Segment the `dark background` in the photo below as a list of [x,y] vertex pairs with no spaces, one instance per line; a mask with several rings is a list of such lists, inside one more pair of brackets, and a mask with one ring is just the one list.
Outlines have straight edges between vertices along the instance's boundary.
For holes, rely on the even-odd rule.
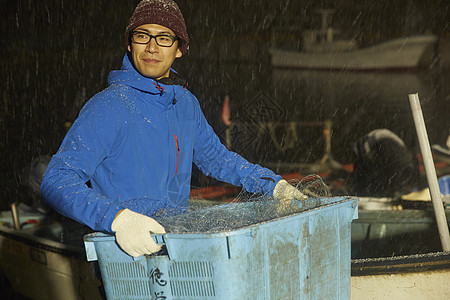
[[[0,69],[1,73],[0,160],[0,205],[3,210],[10,203],[23,197],[21,182],[32,159],[42,155],[51,155],[56,152],[66,131],[64,124],[74,120],[83,104],[93,95],[105,87],[110,70],[119,68],[126,49],[123,34],[129,17],[139,1],[95,0],[52,1],[48,0],[0,0],[2,41],[1,42]],[[292,95],[302,87],[291,85],[292,91],[274,86],[268,51],[271,29],[290,26],[302,29],[318,26],[321,18],[313,13],[316,8],[336,8],[332,24],[344,30],[343,37],[356,39],[362,47],[392,38],[423,33],[435,33],[444,46],[449,37],[449,0],[426,1],[414,0],[382,1],[237,1],[206,1],[192,0],[177,2],[184,15],[190,38],[190,51],[175,64],[175,68],[188,80],[191,91],[198,97],[207,118],[221,137],[224,129],[220,116],[224,97],[230,94],[232,117],[239,118],[240,109],[261,96],[274,100],[282,107],[284,120],[302,120],[311,121],[335,118],[340,129],[353,117],[353,111],[338,110],[339,104],[330,112],[323,103],[312,98],[294,99]],[[432,142],[441,142],[448,132],[449,97],[440,97],[439,91],[426,98],[424,111],[430,128],[437,128],[431,135]],[[437,91],[449,80],[448,69],[437,59],[430,70],[424,70],[424,80],[431,80]],[[267,157],[272,150],[257,143],[249,149],[241,143],[234,148],[253,161],[262,162],[279,158]],[[338,145],[335,157],[343,162],[351,161],[350,147],[343,147],[350,142],[348,134],[340,134],[338,129],[334,139]],[[295,156],[295,160],[312,160],[320,156],[315,155],[317,133],[311,133],[303,142],[310,146],[307,157]],[[366,119],[362,130],[355,130],[351,141],[379,126]],[[401,136],[413,145],[413,130]],[[441,46],[441,54],[450,50]],[[406,123],[412,123],[408,116]]]

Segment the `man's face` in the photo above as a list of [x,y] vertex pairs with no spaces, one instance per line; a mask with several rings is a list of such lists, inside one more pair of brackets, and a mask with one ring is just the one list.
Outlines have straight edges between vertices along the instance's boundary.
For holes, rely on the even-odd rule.
[[[158,80],[169,76],[170,69],[175,59],[181,57],[182,53],[178,47],[178,41],[175,41],[171,47],[164,47],[157,45],[155,38],[152,38],[148,44],[139,44],[131,42],[128,46],[128,49],[131,53],[135,67],[142,75],[148,77]],[[145,32],[151,35],[159,35],[164,34],[175,35],[173,31],[166,27],[155,24],[146,24],[136,28],[135,31],[140,31]]]

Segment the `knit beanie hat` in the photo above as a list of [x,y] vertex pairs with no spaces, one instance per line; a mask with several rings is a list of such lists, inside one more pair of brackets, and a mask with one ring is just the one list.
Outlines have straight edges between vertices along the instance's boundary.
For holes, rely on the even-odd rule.
[[130,33],[136,28],[145,24],[156,24],[161,25],[170,29],[180,38],[179,47],[183,54],[189,49],[189,40],[185,23],[183,16],[177,4],[172,0],[142,0],[137,6],[129,20],[125,35],[127,46],[130,42]]

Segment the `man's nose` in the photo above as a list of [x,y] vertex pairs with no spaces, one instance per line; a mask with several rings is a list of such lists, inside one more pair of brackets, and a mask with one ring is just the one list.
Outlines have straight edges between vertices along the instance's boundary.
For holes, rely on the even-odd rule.
[[156,42],[156,37],[151,37],[149,43],[147,45],[146,50],[150,52],[157,52],[159,48],[158,47],[157,43]]

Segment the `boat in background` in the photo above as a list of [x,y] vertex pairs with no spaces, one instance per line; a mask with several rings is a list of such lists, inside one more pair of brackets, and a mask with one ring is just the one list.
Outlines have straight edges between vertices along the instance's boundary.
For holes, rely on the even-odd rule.
[[388,41],[365,48],[359,48],[355,40],[339,39],[339,31],[329,25],[333,10],[324,9],[318,11],[322,17],[322,25],[320,29],[305,30],[302,34],[302,51],[285,49],[279,44],[284,41],[280,34],[274,33],[272,37],[272,44],[269,50],[273,67],[281,68],[293,68],[302,69],[325,70],[368,71],[407,71],[430,65],[432,61],[435,45],[438,40],[437,36],[430,34],[404,37]]

